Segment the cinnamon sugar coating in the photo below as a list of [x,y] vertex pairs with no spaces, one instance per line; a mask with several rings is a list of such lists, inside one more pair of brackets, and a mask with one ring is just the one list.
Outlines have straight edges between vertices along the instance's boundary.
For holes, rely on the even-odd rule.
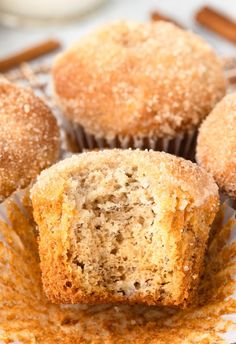
[[61,55],[55,62],[53,69],[53,79],[56,98],[58,104],[69,119],[83,126],[87,132],[96,136],[111,139],[117,135],[146,137],[144,136],[173,137],[178,133],[190,130],[198,126],[201,121],[224,95],[226,86],[220,61],[208,44],[195,34],[183,30],[170,23],[162,22],[144,23],[124,22],[109,24],[85,37],[77,44]]
[[35,96],[31,90],[20,88],[2,79],[0,81],[0,201],[2,201],[18,188],[24,188],[38,175],[40,171],[49,166],[56,161],[59,155],[59,131],[56,120],[49,109],[39,98]]
[[216,106],[200,127],[197,145],[197,161],[211,173],[222,190],[229,194],[231,197],[236,198],[236,93],[232,93],[224,97]]
[[39,227],[40,237],[39,246],[44,290],[51,301],[58,303],[117,303],[179,306],[184,307],[193,300],[202,270],[203,259],[210,227],[218,209],[218,189],[212,177],[196,165],[188,161],[164,153],[148,151],[116,150],[84,153],[65,160],[42,172],[31,191],[35,219]]

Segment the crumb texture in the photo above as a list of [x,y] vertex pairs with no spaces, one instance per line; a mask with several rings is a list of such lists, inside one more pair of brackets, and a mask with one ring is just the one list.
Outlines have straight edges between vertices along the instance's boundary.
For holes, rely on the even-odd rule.
[[48,107],[28,89],[20,88],[2,79],[0,81],[0,124],[1,128],[0,133],[0,201],[2,201],[14,191],[19,188],[25,187],[45,168],[49,166],[57,160],[59,153],[59,130],[55,119]]
[[85,37],[76,45],[61,55],[55,62],[53,69],[53,77],[56,100],[58,104],[69,119],[83,126],[87,132],[96,136],[111,139],[118,135],[141,137],[151,136],[160,137],[174,137],[180,133],[196,128],[202,120],[225,94],[226,87],[221,62],[206,42],[196,35],[178,28],[172,24],[160,21],[155,23],[120,22],[109,24]]
[[42,173],[31,192],[35,218],[39,226],[40,234],[39,246],[44,288],[49,298],[54,302],[73,303],[97,303],[118,302],[175,305],[183,306],[193,298],[199,280],[209,229],[218,208],[218,191],[213,179],[197,166],[191,163],[164,153],[153,152],[113,150],[85,153],[65,160]]
[[197,144],[197,161],[213,175],[220,188],[234,198],[236,198],[236,93],[227,95],[221,102],[219,102],[203,123],[200,129]]

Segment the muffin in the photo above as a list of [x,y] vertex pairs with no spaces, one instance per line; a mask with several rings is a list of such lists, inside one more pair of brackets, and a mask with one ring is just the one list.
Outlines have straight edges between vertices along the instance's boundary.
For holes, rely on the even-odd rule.
[[51,165],[58,159],[59,153],[59,130],[55,119],[48,107],[39,98],[35,96],[31,90],[18,87],[2,78],[0,81],[0,201],[2,201],[17,189],[26,187],[43,169]]
[[205,168],[213,175],[221,190],[236,200],[236,93],[233,93],[226,96],[218,103],[210,114],[201,125],[197,142],[197,153],[196,158],[199,164]]
[[140,303],[151,305],[163,305],[184,307],[193,300],[203,265],[203,259],[210,228],[218,208],[218,189],[212,177],[197,165],[163,152],[122,150],[108,150],[83,153],[64,160],[42,172],[31,191],[34,217],[39,228],[39,250],[44,290],[51,301],[57,303],[125,303],[129,304]]
[[52,73],[55,97],[56,102],[72,126],[80,152],[83,148],[107,147],[112,148],[116,147],[123,148],[133,147],[167,151],[187,158],[192,150],[195,139],[195,131],[204,117],[209,114],[213,107],[225,94],[226,86],[220,61],[210,47],[201,38],[194,34],[183,30],[167,22],[140,23],[124,22],[109,24],[85,37],[77,44],[59,56],[54,64]]

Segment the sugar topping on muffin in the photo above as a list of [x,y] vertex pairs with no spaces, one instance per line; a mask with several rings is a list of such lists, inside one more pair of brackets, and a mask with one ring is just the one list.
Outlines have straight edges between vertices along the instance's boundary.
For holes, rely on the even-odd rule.
[[236,198],[236,93],[232,93],[224,97],[216,106],[200,127],[197,146],[197,161],[211,173],[220,187],[222,191],[224,191],[234,198]]
[[167,22],[144,23],[128,22],[126,21],[109,24],[85,37],[76,45],[60,55],[53,66],[53,79],[56,98],[58,104],[69,119],[81,125],[89,133],[98,137],[113,138],[117,135],[139,137],[151,136],[164,137],[174,137],[178,134],[197,127],[202,120],[222,97],[225,93],[226,86],[220,60],[205,41],[193,33],[182,30]]
[[18,87],[1,78],[0,83],[0,200],[2,201],[18,188],[24,188],[45,168],[49,166],[57,160],[59,155],[59,131],[56,120],[48,107],[39,98],[35,96],[31,90]]

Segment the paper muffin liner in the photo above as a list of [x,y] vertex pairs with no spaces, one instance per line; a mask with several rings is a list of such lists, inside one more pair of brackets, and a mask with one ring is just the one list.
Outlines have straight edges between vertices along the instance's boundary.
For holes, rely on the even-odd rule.
[[87,133],[81,125],[65,120],[63,122],[63,126],[65,130],[67,138],[70,148],[73,152],[81,152],[85,150],[102,149],[106,148],[110,149],[117,148],[125,149],[129,148],[150,149],[157,151],[162,151],[182,157],[186,159],[194,160],[195,154],[195,150],[197,133],[197,129],[192,130],[185,133],[179,134],[174,138],[159,138],[154,136],[146,137],[141,137],[125,136],[119,135],[114,138],[110,140],[103,138],[98,138],[95,136]]
[[220,192],[220,200],[222,204],[225,203],[223,204],[227,204],[228,207],[232,208],[235,212],[236,214],[236,199],[234,199],[226,194],[227,193]]
[[29,217],[29,212],[26,206],[25,200],[28,203],[30,203],[29,191],[30,191],[31,186],[30,186],[24,189],[15,191],[14,193],[7,198],[1,203],[0,204],[0,221],[2,221],[9,225],[11,225],[11,220],[10,222],[8,211],[7,213],[8,205],[14,203],[25,217]]
[[136,344],[142,342],[164,344],[168,343],[179,344],[184,342],[189,343],[235,343],[236,331],[231,327],[232,323],[236,324],[235,318],[236,306],[233,295],[236,289],[236,281],[232,279],[236,269],[236,224],[235,219],[236,211],[229,206],[228,202],[224,202],[213,226],[209,241],[205,275],[199,287],[200,303],[196,306],[183,310],[135,305],[54,305],[49,302],[43,292],[37,247],[37,233],[32,217],[32,211],[29,196],[29,188],[13,195],[0,206],[0,312],[1,316],[0,327],[0,343],[62,343],[90,343],[123,344],[129,342]]

